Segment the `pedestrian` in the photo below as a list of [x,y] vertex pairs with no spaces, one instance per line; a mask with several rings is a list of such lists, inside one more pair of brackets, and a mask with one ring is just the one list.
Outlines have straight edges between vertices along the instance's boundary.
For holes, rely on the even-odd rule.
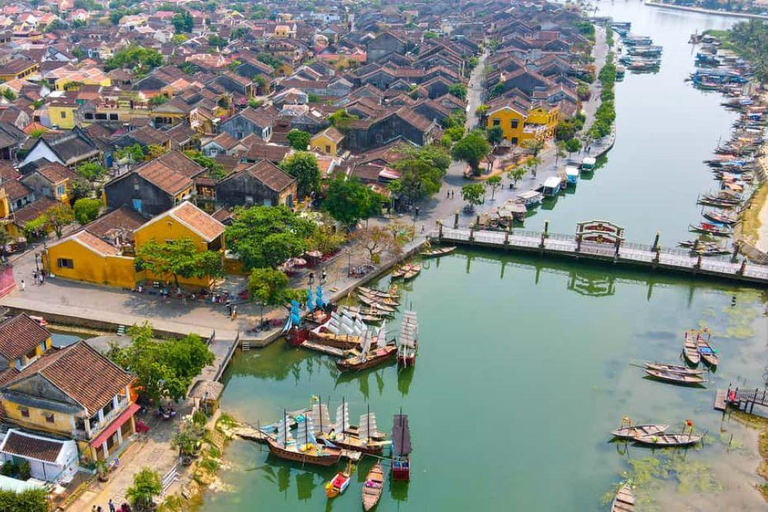
[[116,508],[111,498],[108,503],[109,511],[110,512],[116,512]]
[[450,190],[448,190],[447,193],[446,198],[450,199]]
[[96,505],[93,505],[92,507],[92,511],[90,512],[96,512],[97,508],[96,509]]
[[38,278],[38,274],[37,270],[34,270],[33,273],[33,283],[37,282]]
[[231,320],[233,320],[237,318],[237,307],[235,306],[233,306],[232,311]]
[[415,207],[415,217],[418,217],[419,215],[420,209],[417,205],[417,207]]
[[326,269],[323,269],[322,272],[321,282],[324,283],[326,282],[327,278],[327,273]]
[[309,284],[310,286],[313,285],[314,281],[314,272],[310,272],[309,275]]
[[97,506],[96,511],[97,512],[103,512],[103,508],[101,506]]
[[227,299],[226,304],[228,310],[228,314],[231,318],[232,312],[232,305],[230,300],[228,300]]
[[22,292],[24,292],[26,287],[26,285],[25,280],[22,279],[20,284],[20,288]]
[[39,277],[39,284],[42,285],[44,284],[45,277],[44,276],[44,272],[40,272]]

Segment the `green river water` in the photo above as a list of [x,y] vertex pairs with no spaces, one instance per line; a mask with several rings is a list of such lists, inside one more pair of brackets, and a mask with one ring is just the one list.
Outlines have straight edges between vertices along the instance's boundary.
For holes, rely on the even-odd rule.
[[[412,481],[407,485],[388,484],[377,510],[459,511],[476,510],[575,511],[608,510],[602,499],[627,473],[636,479],[640,510],[765,510],[765,504],[756,489],[757,433],[712,410],[715,389],[733,385],[760,386],[766,363],[768,293],[667,276],[650,275],[566,262],[538,261],[524,257],[461,250],[446,258],[425,262],[422,274],[404,289],[406,300],[419,313],[420,351],[416,368],[399,373],[394,365],[353,376],[340,376],[331,358],[278,343],[238,355],[226,373],[222,409],[252,423],[276,421],[283,408],[296,409],[308,405],[312,394],[331,400],[331,410],[345,397],[353,420],[369,405],[378,414],[381,430],[390,430],[392,415],[402,408],[410,417],[413,442]],[[629,76],[617,87],[619,139],[606,165],[553,208],[530,219],[531,226],[548,217],[556,231],[571,232],[577,219],[607,218],[626,225],[628,239],[650,242],[657,229],[676,240],[684,236],[688,222],[697,220],[696,194],[712,185],[707,169],[700,163],[728,130],[732,116],[720,109],[717,96],[700,94],[681,82],[693,65],[688,36],[697,29],[726,26],[733,21],[649,8],[638,2],[601,3],[599,13],[634,22],[633,32],[650,35],[666,48],[660,74]],[[205,512],[324,510],[361,511],[360,484],[372,462],[362,462],[347,493],[329,503],[322,488],[338,469],[303,468],[272,458],[266,448],[247,441],[232,441],[220,476],[224,487],[205,494]],[[629,364],[647,360],[678,361],[684,330],[704,325],[712,328],[722,364],[704,389],[681,388],[644,379],[641,370]],[[636,421],[670,423],[676,432],[687,418],[708,435],[702,447],[685,451],[652,450],[610,442],[609,433],[626,414]],[[390,322],[390,334],[397,333],[398,322]]]

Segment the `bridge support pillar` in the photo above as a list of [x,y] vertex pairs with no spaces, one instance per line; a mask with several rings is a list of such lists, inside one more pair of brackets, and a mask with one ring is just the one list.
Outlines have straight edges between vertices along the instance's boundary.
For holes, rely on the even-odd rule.
[[503,242],[505,246],[508,246],[509,244],[509,239],[510,231],[508,227],[505,233],[504,242]]
[[454,220],[454,229],[458,229],[459,225],[459,210],[457,210],[455,211]]
[[656,265],[657,264],[660,262],[660,253],[661,249],[658,245],[655,250],[655,255],[653,261]]
[[547,220],[545,220],[544,229],[543,235],[546,237],[548,235],[549,221]]
[[698,254],[696,263],[695,263],[694,267],[697,271],[698,270],[701,268],[702,260],[702,254]]
[[745,272],[747,263],[747,259],[743,260],[739,269],[737,272],[738,275],[743,276]]
[[660,233],[661,232],[657,231],[655,237],[654,242],[652,246],[652,250],[655,251],[656,251],[659,245],[660,237]]
[[621,240],[619,239],[617,239],[615,243],[615,257],[619,257],[620,248],[621,244]]
[[737,243],[734,243],[734,251],[732,257],[732,262],[736,262],[740,253],[740,245],[737,241]]
[[439,231],[438,232],[438,239],[441,240],[442,240],[443,236],[443,222],[440,220],[438,220]]
[[539,247],[539,251],[542,255],[545,248],[545,244],[546,234],[542,232]]
[[474,230],[475,230],[474,226],[472,226],[470,227],[469,240],[470,242],[474,242]]

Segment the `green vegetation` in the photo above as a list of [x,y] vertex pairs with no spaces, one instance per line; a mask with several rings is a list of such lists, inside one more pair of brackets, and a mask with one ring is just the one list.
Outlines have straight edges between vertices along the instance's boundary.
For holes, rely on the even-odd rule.
[[471,208],[478,205],[482,204],[485,193],[485,185],[482,183],[476,183],[472,184],[467,184],[461,187],[461,196],[464,201],[466,201]]
[[606,26],[606,43],[610,49],[611,48],[612,48],[615,42],[613,36],[614,32],[612,28],[610,26]]
[[50,207],[38,218],[45,218],[45,227],[48,231],[53,230],[58,238],[61,238],[63,228],[74,221],[74,212],[70,206],[64,203],[60,203]]
[[320,182],[320,172],[316,156],[314,154],[304,151],[298,151],[283,161],[280,166],[287,173],[297,179],[298,196],[303,197],[319,190]]
[[207,276],[217,277],[223,274],[221,255],[216,251],[198,251],[195,242],[189,238],[181,238],[157,243],[154,239],[146,242],[136,251],[136,264],[137,268],[149,271],[158,276],[171,276],[176,287],[179,288],[179,277],[188,279],[193,278],[203,278]]
[[0,490],[0,510],[12,512],[25,512],[29,511],[44,512],[50,510],[47,492],[44,488],[23,491],[18,493],[11,490]]
[[348,113],[344,109],[340,109],[335,112],[329,116],[329,120],[333,126],[337,128],[342,130],[348,126],[350,121],[359,119],[359,117]]
[[707,33],[719,37],[723,43],[723,47],[734,50],[747,60],[754,64],[756,78],[762,82],[768,81],[768,23],[762,20],[752,19],[735,24],[730,31],[707,31]]
[[118,365],[129,370],[136,375],[138,380],[136,388],[141,390],[142,396],[158,401],[162,398],[176,400],[184,398],[192,381],[205,366],[212,364],[214,357],[205,342],[195,333],[179,339],[155,340],[152,326],[146,322],[140,325],[136,324],[128,329],[128,334],[133,342],[124,348],[114,344],[109,347],[107,356]]
[[117,52],[110,58],[105,61],[104,67],[105,71],[109,71],[120,68],[133,68],[138,75],[142,75],[163,64],[163,55],[156,50],[150,49],[135,45],[131,45]]
[[592,42],[595,43],[595,28],[593,24],[588,21],[584,20],[575,23],[575,25],[581,35],[582,35]]
[[287,137],[289,143],[292,148],[298,151],[306,151],[310,143],[311,134],[305,131],[296,129],[293,129],[288,132]]
[[216,179],[220,179],[226,176],[226,172],[223,166],[216,162],[214,158],[205,155],[199,151],[193,150],[188,150],[183,153],[189,158],[206,169],[212,178]]
[[400,174],[400,178],[390,183],[390,190],[401,194],[411,203],[417,200],[430,197],[439,192],[442,179],[445,175],[452,160],[444,148],[435,145],[418,148],[403,145],[399,149],[404,158],[395,164],[395,168]]
[[129,487],[126,492],[126,496],[136,511],[141,512],[152,510],[154,507],[153,500],[162,493],[162,484],[159,472],[146,468],[134,475],[133,486]]
[[467,92],[467,86],[462,83],[456,83],[451,85],[450,85],[448,89],[448,93],[464,101],[466,100]]
[[289,280],[285,273],[275,269],[269,268],[257,268],[252,270],[248,282],[248,289],[251,299],[260,305],[262,318],[264,306],[275,306],[286,302],[286,293]]
[[105,167],[100,164],[93,162],[88,162],[82,164],[78,166],[76,171],[78,175],[85,179],[89,181],[93,181],[101,179],[105,175],[107,171]]
[[226,229],[227,246],[239,256],[246,270],[257,268],[273,268],[290,258],[300,256],[307,248],[307,239],[311,237],[317,228],[313,222],[299,216],[286,207],[255,206],[250,208],[237,210],[233,224]]
[[480,163],[485,156],[489,154],[490,150],[490,145],[486,139],[480,131],[472,131],[453,146],[452,153],[453,159],[465,161],[472,169],[475,175],[480,175]]
[[413,239],[414,233],[413,225],[395,222],[386,227],[372,226],[359,229],[354,233],[353,237],[356,242],[359,249],[366,252],[371,263],[378,264],[381,262],[381,256],[385,253],[389,253],[395,255],[401,254],[404,246]]
[[606,63],[600,71],[598,77],[602,85],[601,98],[601,103],[595,114],[595,120],[589,131],[590,136],[594,139],[599,139],[608,135],[615,120],[614,88],[616,77],[616,67],[613,61],[613,53],[609,53],[606,60]]
[[192,16],[187,10],[181,10],[176,13],[172,19],[172,23],[177,34],[180,34],[184,32],[191,33],[194,27],[194,20]]
[[102,203],[100,200],[91,198],[81,198],[74,202],[74,214],[75,220],[82,225],[85,225],[98,217]]
[[329,184],[323,204],[324,209],[336,220],[349,226],[354,225],[359,221],[379,214],[384,198],[356,178],[347,179],[340,175]]

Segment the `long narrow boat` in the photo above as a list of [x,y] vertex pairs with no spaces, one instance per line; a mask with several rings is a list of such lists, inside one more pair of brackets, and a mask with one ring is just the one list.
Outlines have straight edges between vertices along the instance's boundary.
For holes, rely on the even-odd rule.
[[347,357],[336,362],[337,368],[342,372],[363,370],[380,365],[395,359],[397,352],[397,347],[393,344],[389,344],[386,339],[386,325],[384,323],[377,333],[376,344],[374,348],[372,345],[370,331],[367,331],[361,350]]
[[297,426],[297,437],[294,441],[289,428],[287,415],[284,411],[284,416],[277,426],[277,433],[274,438],[270,436],[266,439],[271,454],[283,459],[297,462],[322,466],[332,466],[340,460],[341,450],[316,444],[310,441],[314,435],[314,427],[311,416],[306,416],[302,425]]
[[381,311],[391,313],[395,311],[395,307],[379,302],[376,298],[372,298],[364,295],[358,295],[358,300],[364,304],[370,307],[375,307]]
[[640,437],[635,439],[636,443],[651,446],[669,447],[682,446],[686,446],[696,444],[700,442],[703,436],[690,433],[660,433],[655,435]]
[[412,447],[407,415],[402,414],[402,409],[399,414],[394,415],[392,435],[392,469],[393,479],[397,481],[410,481],[410,454],[412,451]]
[[391,275],[391,279],[401,278],[405,277],[405,275],[414,270],[418,269],[419,272],[421,268],[419,265],[408,263],[394,270]]
[[635,438],[658,434],[663,432],[670,427],[669,425],[663,424],[645,424],[641,425],[622,426],[610,433],[615,437],[623,439],[635,439]]
[[729,236],[733,234],[733,229],[727,226],[722,226],[704,222],[702,222],[698,225],[689,225],[689,230],[696,232],[708,234],[715,236]]
[[674,372],[645,369],[645,373],[649,376],[653,378],[667,382],[684,385],[696,385],[704,383],[705,379],[700,375],[693,375]]
[[380,499],[384,488],[385,478],[381,463],[377,462],[371,469],[367,475],[362,491],[362,501],[364,510],[369,511],[374,508]]
[[408,280],[415,278],[420,273],[421,269],[420,265],[415,265],[403,275],[403,279],[407,281]]
[[736,223],[738,219],[728,215],[721,213],[710,211],[705,211],[702,215],[707,219],[711,221],[727,225],[732,225]]
[[384,291],[372,288],[360,286],[357,290],[369,296],[393,299],[399,299],[399,294],[394,287],[389,291]]
[[705,333],[700,333],[697,339],[697,349],[704,363],[710,366],[717,366],[720,361],[716,352],[709,343],[709,332]]
[[371,300],[375,301],[376,303],[394,307],[398,306],[400,304],[398,300],[391,298],[382,297],[375,295],[370,295],[362,290],[358,290],[357,294],[359,298],[360,297],[364,297]]
[[701,369],[693,369],[683,365],[678,365],[663,363],[655,363],[646,362],[644,364],[646,368],[659,371],[695,375],[705,374],[707,370]]
[[444,247],[433,249],[425,250],[420,252],[421,257],[437,257],[449,254],[456,250],[456,246],[451,246],[449,247]]
[[685,333],[683,352],[685,358],[692,366],[698,366],[701,359],[701,356],[698,350],[697,337],[698,339],[698,331],[694,330],[690,330]]
[[633,512],[635,505],[635,497],[632,491],[629,483],[626,483],[618,490],[617,494],[612,503],[611,512]]

